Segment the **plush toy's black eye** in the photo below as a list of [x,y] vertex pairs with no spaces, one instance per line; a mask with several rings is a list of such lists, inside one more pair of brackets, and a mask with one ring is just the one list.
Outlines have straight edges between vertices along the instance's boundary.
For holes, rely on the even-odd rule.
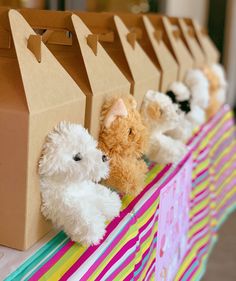
[[132,128],[129,128],[129,135],[133,134],[132,133]]
[[77,162],[77,161],[81,161],[82,159],[82,157],[80,153],[77,153],[73,158],[73,160]]

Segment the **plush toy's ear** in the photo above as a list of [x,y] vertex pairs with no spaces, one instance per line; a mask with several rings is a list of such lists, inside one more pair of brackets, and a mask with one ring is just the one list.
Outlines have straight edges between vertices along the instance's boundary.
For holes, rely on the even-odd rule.
[[109,128],[113,122],[114,122],[116,118],[120,116],[125,117],[128,115],[128,112],[123,100],[120,98],[114,103],[108,112],[104,120],[104,126],[107,128]]

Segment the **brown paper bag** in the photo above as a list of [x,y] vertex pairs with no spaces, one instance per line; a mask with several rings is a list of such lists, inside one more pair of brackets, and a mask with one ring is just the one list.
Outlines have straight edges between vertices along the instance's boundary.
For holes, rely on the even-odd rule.
[[37,172],[38,162],[43,144],[46,136],[59,121],[65,120],[84,124],[85,106],[85,97],[80,89],[41,41],[41,37],[36,34],[20,14],[14,10],[9,11],[2,9],[0,13],[1,22],[0,35],[0,136],[0,180],[0,244],[22,250],[28,248],[49,231],[51,225],[43,219],[40,210],[41,202],[40,198],[39,177]]
[[[138,107],[142,105],[143,98],[147,91],[151,89],[155,90],[159,90],[159,85],[160,73],[148,56],[137,42],[136,33],[129,30],[118,16],[110,13],[89,13],[75,12],[83,21],[93,33],[99,37],[102,45],[112,59],[120,69],[131,84],[131,91],[138,103]],[[109,33],[111,35],[110,40],[105,40],[109,37]]]
[[148,17],[156,29],[157,28],[164,30],[164,38],[165,42],[177,61],[179,68],[178,76],[178,80],[182,81],[183,80],[187,70],[192,68],[194,64],[193,59],[190,53],[186,47],[181,37],[180,31],[178,27],[178,26],[172,24],[168,18],[164,16],[158,15],[153,15],[148,15]]
[[171,52],[168,48],[167,46],[168,44],[165,31],[160,21],[156,21],[154,25],[153,24],[148,16],[143,16],[143,20],[148,36],[150,40],[156,56],[160,65],[162,75],[161,78],[161,82],[160,89],[163,93],[164,92],[168,89],[168,87],[172,82],[177,80],[178,78],[179,67],[174,57]]
[[194,30],[195,34],[199,44],[203,51],[206,58],[206,62],[209,66],[215,63],[218,63],[220,59],[220,53],[214,44],[212,40],[207,33],[206,29],[200,26],[197,22],[193,20],[188,18],[189,19],[184,19],[185,22],[188,27]]
[[175,18],[171,17],[170,19],[169,17],[170,22],[175,25],[180,29],[181,33],[181,37],[186,46],[191,54],[193,58],[194,62],[194,66],[195,68],[199,68],[203,66],[205,64],[206,60],[205,56],[200,46],[197,41],[196,35],[194,29],[188,26],[184,20],[185,19],[179,18]]
[[121,94],[130,94],[130,84],[125,77],[106,52],[99,42],[100,40],[108,41],[112,39],[112,34],[105,34],[100,38],[92,33],[77,15],[74,15],[70,12],[41,11],[25,9],[20,11],[27,21],[31,26],[44,32],[43,37],[44,42],[57,59],[83,91],[86,95],[86,114],[85,125],[96,139],[99,132],[99,125],[101,107],[106,97]]

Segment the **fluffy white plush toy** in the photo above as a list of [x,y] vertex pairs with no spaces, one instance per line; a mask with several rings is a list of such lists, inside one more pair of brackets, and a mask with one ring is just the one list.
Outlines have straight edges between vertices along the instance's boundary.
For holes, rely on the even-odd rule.
[[102,179],[107,177],[109,173],[109,163],[108,159],[97,147],[97,143],[82,126],[65,122],[61,122],[48,136],[43,148],[43,152],[39,164],[40,183],[42,199],[42,213],[46,218],[51,220],[56,227],[61,227],[73,241],[80,242],[85,245],[89,245],[98,244],[105,234],[106,221],[118,216],[121,206],[121,202],[118,194],[97,183]]
[[224,104],[226,100],[227,86],[228,86],[226,78],[225,73],[223,66],[217,63],[215,64],[213,64],[211,68],[212,68],[212,70],[217,76],[219,80],[219,89],[217,94],[217,98],[220,104]]
[[147,153],[148,158],[152,161],[162,164],[176,163],[183,157],[187,150],[186,146],[180,141],[172,138],[165,133],[176,128],[181,125],[181,121],[182,119],[177,105],[173,104],[170,98],[166,95],[162,93],[153,91],[148,91],[144,99],[141,110],[142,117],[144,122],[149,129],[150,133],[149,144],[149,149]]
[[192,123],[194,127],[201,125],[206,121],[206,114],[205,112],[208,107],[209,103],[210,96],[209,95],[209,83],[206,77],[202,71],[198,69],[192,69],[187,72],[184,82],[190,91],[191,95],[191,100],[190,104],[191,110],[189,113],[187,117]]
[[179,111],[179,115],[181,115],[181,126],[176,127],[175,129],[169,131],[167,134],[175,139],[177,139],[185,143],[189,140],[192,135],[193,129],[192,122],[189,121],[187,117],[190,112],[191,112],[190,103],[190,92],[189,90],[183,83],[179,82],[173,82],[170,86],[167,92],[167,95],[171,98],[172,102],[178,106],[180,110]]
[[180,109],[183,111],[186,116],[186,118],[192,125],[192,129],[202,124],[206,121],[206,115],[205,110],[207,109],[209,102],[209,84],[207,79],[201,70],[196,69],[192,69],[187,72],[184,83],[180,82],[175,82],[171,84],[167,93],[171,98],[173,102],[178,104]]

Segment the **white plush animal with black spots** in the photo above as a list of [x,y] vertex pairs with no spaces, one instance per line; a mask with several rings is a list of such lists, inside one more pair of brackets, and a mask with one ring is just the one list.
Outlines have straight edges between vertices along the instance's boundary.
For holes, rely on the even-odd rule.
[[53,225],[62,228],[69,237],[74,241],[79,242],[85,245],[94,245],[98,244],[105,234],[106,222],[119,215],[121,205],[121,201],[118,194],[97,183],[103,178],[107,178],[109,173],[109,159],[97,147],[97,143],[87,131],[81,125],[61,122],[48,136],[43,148],[43,152],[39,164],[40,184],[42,199],[42,212],[44,216],[52,221]]

